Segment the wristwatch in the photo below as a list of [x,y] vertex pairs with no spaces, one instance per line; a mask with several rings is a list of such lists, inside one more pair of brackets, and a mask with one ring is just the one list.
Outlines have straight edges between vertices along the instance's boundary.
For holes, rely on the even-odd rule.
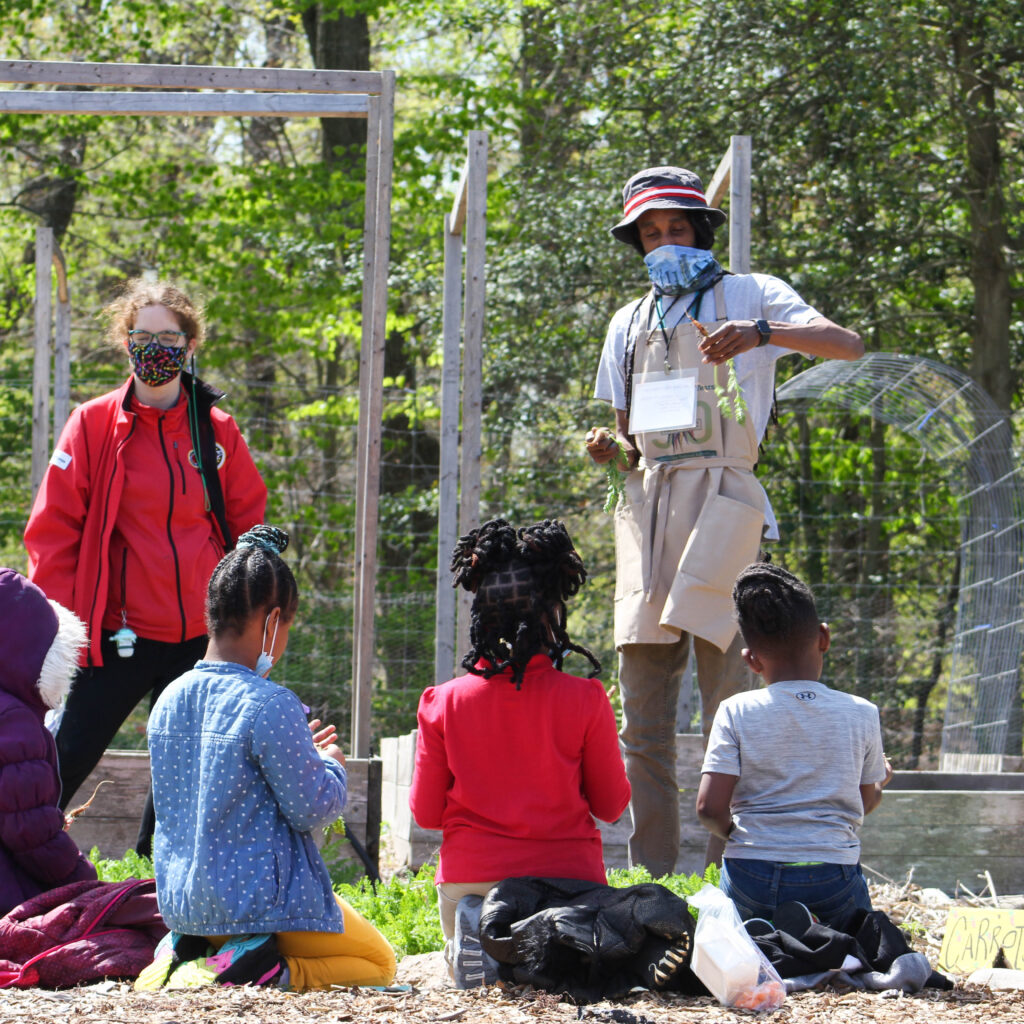
[[770,340],[772,331],[767,320],[763,319],[757,319],[754,321],[757,330],[760,336],[758,343],[758,347],[768,344]]

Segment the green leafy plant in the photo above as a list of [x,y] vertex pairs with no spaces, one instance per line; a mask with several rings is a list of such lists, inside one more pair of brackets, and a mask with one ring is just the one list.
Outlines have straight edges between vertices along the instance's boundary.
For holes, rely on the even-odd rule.
[[397,875],[387,882],[378,884],[375,893],[366,881],[358,885],[337,884],[335,891],[382,932],[394,949],[399,959],[407,955],[435,951],[443,948],[444,940],[437,908],[434,880],[436,865],[428,862],[414,875]]
[[106,882],[117,882],[132,878],[143,879],[155,877],[152,859],[140,855],[133,850],[126,850],[124,857],[119,860],[102,858],[99,848],[94,846],[88,854],[89,860],[95,865],[99,880]]

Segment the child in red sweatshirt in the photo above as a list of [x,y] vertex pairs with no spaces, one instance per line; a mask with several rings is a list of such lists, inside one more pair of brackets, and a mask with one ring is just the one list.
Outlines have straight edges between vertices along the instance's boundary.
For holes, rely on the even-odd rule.
[[628,806],[630,789],[619,748],[614,713],[602,684],[595,678],[580,678],[561,671],[563,655],[573,650],[588,657],[596,674],[601,668],[591,652],[571,642],[565,628],[565,599],[577,593],[587,574],[562,522],[547,520],[518,530],[496,518],[461,539],[453,556],[454,583],[472,592],[471,650],[462,663],[468,673],[424,691],[419,704],[417,753],[409,805],[419,826],[443,831],[436,881],[441,921],[446,940],[454,937],[456,906],[465,894],[485,895],[500,879],[517,876],[563,877],[606,883],[601,841],[594,817],[613,822]]

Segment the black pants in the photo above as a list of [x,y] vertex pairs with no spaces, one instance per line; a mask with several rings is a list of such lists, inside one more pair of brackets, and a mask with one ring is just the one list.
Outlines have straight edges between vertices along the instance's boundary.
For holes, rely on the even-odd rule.
[[[76,792],[94,768],[121,726],[138,703],[148,694],[150,698],[150,708],[167,684],[191,668],[205,653],[208,638],[201,636],[179,643],[169,643],[138,638],[131,658],[121,658],[110,640],[110,632],[102,631],[103,666],[82,668],[77,674],[71,688],[56,739],[62,791],[59,807],[66,810]],[[140,826],[136,849],[140,854],[151,855],[155,819],[151,786]]]

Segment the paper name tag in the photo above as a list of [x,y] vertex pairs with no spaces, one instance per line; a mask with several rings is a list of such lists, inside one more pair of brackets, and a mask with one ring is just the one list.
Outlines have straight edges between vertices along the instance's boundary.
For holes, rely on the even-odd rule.
[[634,376],[629,425],[630,434],[680,431],[694,428],[697,420],[697,370],[654,371]]
[[59,450],[55,450],[50,460],[51,464],[63,470],[67,469],[70,465],[72,461],[72,457],[69,453]]

